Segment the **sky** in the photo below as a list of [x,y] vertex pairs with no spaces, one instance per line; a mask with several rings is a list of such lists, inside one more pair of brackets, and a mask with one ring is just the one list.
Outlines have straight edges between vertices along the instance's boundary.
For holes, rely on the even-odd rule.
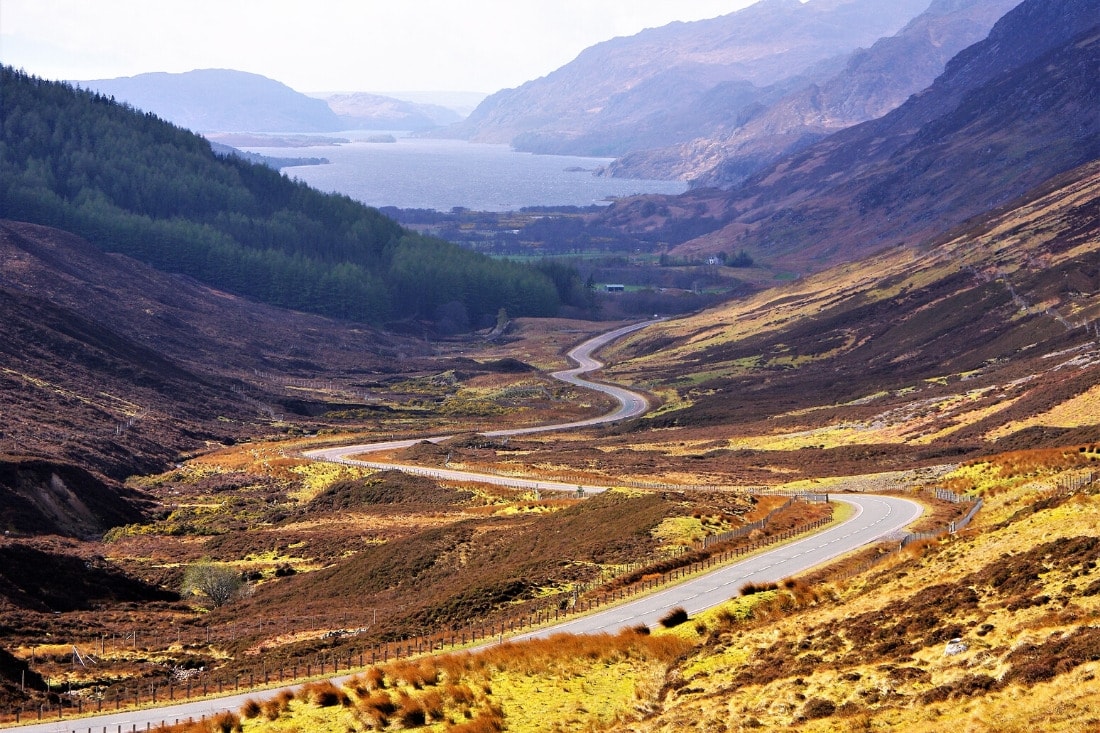
[[544,76],[574,59],[585,48],[617,36],[632,35],[645,28],[724,15],[751,4],[755,0],[389,0],[385,3],[374,0],[0,0],[0,62],[46,79],[75,81],[121,77],[156,71],[177,73],[195,69],[224,68],[261,74],[303,92],[370,91],[465,91],[489,93]]

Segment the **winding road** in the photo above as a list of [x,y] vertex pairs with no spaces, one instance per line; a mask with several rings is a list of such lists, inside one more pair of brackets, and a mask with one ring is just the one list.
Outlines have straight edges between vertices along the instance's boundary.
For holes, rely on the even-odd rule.
[[[558,633],[613,633],[625,627],[656,624],[672,608],[683,607],[690,615],[719,604],[736,595],[745,583],[775,582],[800,573],[877,540],[896,535],[923,513],[920,504],[897,497],[859,494],[833,495],[832,500],[850,505],[854,511],[850,517],[827,528],[645,596],[594,613],[526,634],[512,639],[543,637]],[[261,701],[278,693],[276,689],[177,704],[149,710],[136,710],[4,728],[23,733],[119,733],[145,730],[147,726],[210,717],[224,711],[237,711],[248,698]],[[646,397],[620,387],[588,381],[582,376],[604,366],[591,355],[605,344],[653,323],[649,321],[627,326],[587,340],[568,353],[579,366],[552,374],[558,379],[613,396],[619,407],[605,415],[570,423],[495,431],[484,435],[500,437],[593,426],[641,415],[650,407]],[[577,485],[514,478],[443,469],[429,469],[356,459],[351,456],[407,447],[424,440],[441,442],[452,436],[438,436],[322,449],[306,452],[306,457],[385,469],[408,471],[448,480],[472,480],[509,486],[576,491]],[[601,491],[606,487],[586,486],[585,491]]]
[[[649,409],[649,402],[645,396],[619,386],[590,381],[582,376],[602,368],[603,364],[592,355],[610,342],[657,322],[652,320],[626,326],[591,338],[570,350],[567,355],[578,365],[573,368],[555,372],[550,375],[561,381],[608,395],[616,401],[617,407],[607,414],[574,422],[483,432],[486,437],[506,437],[544,432],[569,430],[609,423],[642,415]],[[320,449],[303,452],[307,458],[337,462],[383,470],[398,470],[442,480],[473,480],[518,488],[575,492],[579,487],[589,494],[604,491],[603,486],[517,478],[446,469],[437,469],[357,459],[351,457],[376,452],[403,449],[424,441],[439,443],[454,437],[453,434]]]

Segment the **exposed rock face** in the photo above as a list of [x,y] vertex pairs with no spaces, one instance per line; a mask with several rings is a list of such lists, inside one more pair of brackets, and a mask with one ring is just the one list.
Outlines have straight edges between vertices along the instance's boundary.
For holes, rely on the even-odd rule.
[[936,234],[970,217],[1007,202],[1054,175],[1100,157],[1100,83],[1094,71],[1100,66],[1100,29],[1093,0],[1027,0],[999,21],[986,39],[955,56],[935,83],[886,116],[839,132],[759,172],[733,192],[695,194],[723,202],[729,226],[681,247],[681,252],[729,249],[730,244],[788,259],[808,269],[856,257],[879,248]]
[[795,0],[766,0],[743,10],[711,20],[673,24],[601,43],[582,52],[577,59],[547,76],[490,96],[464,122],[447,129],[446,135],[484,142],[511,143],[519,149],[537,152],[616,155],[632,150],[690,140],[712,125],[726,125],[760,105],[769,103],[813,80],[825,80],[836,72],[849,52],[895,32],[926,7],[927,0],[813,0],[805,4]]
[[742,120],[732,119],[688,143],[668,148],[629,153],[609,167],[610,174],[623,176],[692,179],[694,185],[730,188],[786,153],[796,151],[840,129],[884,115],[933,82],[953,55],[985,37],[995,22],[1019,0],[938,0],[893,36],[880,39],[867,49],[859,49],[850,55],[843,69],[831,78],[802,87]]

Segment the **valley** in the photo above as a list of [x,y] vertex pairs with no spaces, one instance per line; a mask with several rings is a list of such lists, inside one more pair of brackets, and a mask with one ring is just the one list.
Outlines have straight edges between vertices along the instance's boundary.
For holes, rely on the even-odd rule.
[[[461,339],[434,345],[372,401],[306,418],[316,435],[270,435],[208,449],[162,475],[126,481],[161,513],[110,532],[104,545],[72,538],[7,538],[8,552],[36,549],[40,562],[92,565],[99,591],[63,610],[61,590],[7,576],[30,595],[7,596],[6,632],[52,681],[86,690],[92,706],[102,683],[56,648],[49,662],[43,640],[64,637],[85,654],[100,640],[98,674],[148,685],[170,668],[215,670],[208,686],[263,671],[282,679],[305,659],[331,668],[360,652],[377,658],[410,651],[408,637],[444,625],[463,637],[470,617],[503,631],[539,606],[534,600],[615,593],[702,557],[679,549],[760,518],[786,502],[760,489],[888,492],[920,501],[927,515],[909,531],[940,531],[964,511],[927,493],[935,486],[985,499],[970,529],[893,553],[888,542],[845,557],[786,586],[747,595],[730,590],[735,610],[691,611],[692,623],[653,635],[690,653],[688,666],[641,650],[637,670],[693,675],[731,634],[758,634],[789,616],[795,624],[866,604],[911,604],[922,587],[900,579],[925,566],[930,579],[993,539],[1049,530],[1048,512],[1077,511],[1087,524],[1095,499],[1091,468],[1097,453],[1096,353],[1094,271],[1097,174],[1088,166],[929,248],[901,252],[823,273],[713,312],[651,324],[604,349],[608,375],[659,399],[651,413],[578,433],[537,432],[493,437],[504,419],[520,428],[555,414],[573,421],[614,406],[604,397],[541,375],[564,368],[566,349],[605,325],[573,321],[518,321],[502,344]],[[949,706],[961,670],[919,662],[895,698],[851,698],[862,688],[839,677],[880,679],[853,656],[835,677],[812,676],[811,695],[782,707],[740,702],[763,725],[795,719],[811,700],[824,699],[809,711],[830,726],[844,704],[844,720],[906,719],[908,705],[939,684]],[[371,460],[619,488],[583,499],[559,498],[467,480],[449,481],[301,459],[301,450],[415,433],[434,424],[446,443],[409,442]],[[215,609],[161,591],[179,586],[184,566],[206,559],[233,566],[249,577],[250,595]],[[678,729],[707,705],[662,684],[645,688],[648,725]],[[991,621],[1006,640],[1026,632],[1027,615],[998,616],[997,593],[969,608],[973,626],[951,626],[952,639]],[[1043,621],[1071,637],[1093,607],[1085,584],[1059,591],[1071,612]],[[336,372],[328,382],[285,380],[280,389],[319,404],[339,392]],[[500,706],[515,727],[524,719],[501,671],[485,704]],[[760,682],[772,698],[790,700],[790,680],[810,673],[790,650],[791,672]],[[811,503],[763,532],[785,532],[815,517]],[[985,676],[978,700],[1003,700],[1001,672]],[[988,316],[947,322],[942,315],[972,300]],[[990,659],[1007,671],[1023,663],[992,646]],[[285,707],[296,715],[323,714],[304,698]],[[998,252],[998,270],[974,271],[989,250]],[[544,685],[554,690],[553,653],[546,648]],[[937,635],[907,641],[915,650],[947,642]],[[917,336],[929,360],[916,362],[906,339]],[[612,727],[612,721],[591,710],[574,719]],[[872,320],[844,315],[851,309],[882,313]],[[867,349],[892,343],[886,359]],[[763,350],[753,338],[785,348]]]
[[310,98],[262,76],[225,70],[135,77],[128,88],[190,101],[177,110],[250,134],[270,128],[287,137],[405,118],[425,135],[511,142],[517,149],[622,156],[613,167],[673,170],[694,180],[689,191],[626,196],[602,206],[375,209],[347,194],[327,194],[108,95],[0,66],[0,727],[33,731],[160,728],[175,733],[669,731],[1076,731],[1100,729],[1100,538],[1100,103],[1098,18],[1090,0],[907,0],[880,14],[869,0],[767,0],[714,20],[675,24],[598,44],[550,75],[489,96],[462,122],[440,109],[362,93]]

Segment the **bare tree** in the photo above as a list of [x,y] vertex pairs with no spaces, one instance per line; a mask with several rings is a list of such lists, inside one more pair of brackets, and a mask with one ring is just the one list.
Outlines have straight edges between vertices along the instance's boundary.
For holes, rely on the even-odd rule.
[[229,566],[216,564],[208,560],[202,560],[188,567],[185,572],[180,594],[185,597],[193,595],[205,595],[216,608],[224,605],[239,595],[243,587],[244,583],[237,571]]

